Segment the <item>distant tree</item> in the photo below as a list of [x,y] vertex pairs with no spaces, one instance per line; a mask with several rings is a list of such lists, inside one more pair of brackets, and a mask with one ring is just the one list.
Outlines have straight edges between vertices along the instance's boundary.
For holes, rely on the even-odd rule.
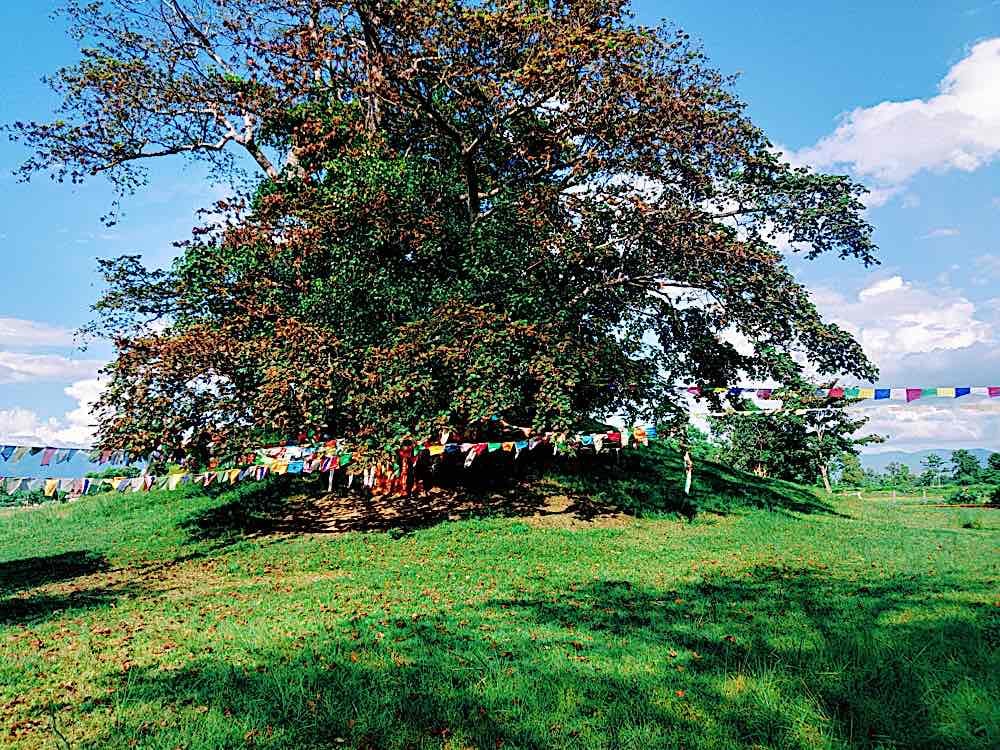
[[86,478],[99,479],[128,478],[134,478],[139,476],[142,472],[138,467],[129,465],[130,466],[114,466],[98,471],[92,471],[85,474]]
[[940,486],[942,476],[944,475],[946,462],[940,455],[932,453],[924,458],[921,463],[925,470],[922,475],[928,478],[928,486]]
[[849,452],[844,452],[838,458],[839,482],[844,485],[851,487],[862,487],[866,482],[866,475],[863,469],[859,458],[856,454]]
[[693,456],[697,458],[715,460],[719,457],[721,450],[720,446],[704,431],[693,425],[688,425],[686,433],[687,437],[687,446]]
[[987,462],[988,480],[992,482],[1000,482],[1000,453],[994,452],[989,455]]
[[902,489],[908,489],[912,487],[914,482],[914,478],[910,466],[902,462],[895,465],[891,478],[893,486]]
[[852,415],[844,408],[852,402],[844,399],[832,399],[802,376],[801,367],[785,354],[777,354],[772,366],[781,373],[781,379],[786,385],[772,393],[772,398],[781,401],[780,410],[764,412],[745,399],[739,412],[713,418],[712,430],[723,446],[721,457],[729,464],[752,473],[806,483],[821,481],[827,491],[831,491],[830,470],[835,459],[843,460],[844,454],[858,455],[861,446],[882,441],[881,437],[873,435],[855,437],[869,420]]
[[952,468],[952,473],[953,479],[960,484],[966,485],[974,483],[980,479],[982,472],[982,466],[977,458],[970,451],[963,449],[959,449],[952,453],[950,461]]
[[[795,352],[824,375],[871,379],[876,371],[850,333],[824,320],[775,241],[780,236],[809,259],[825,253],[872,264],[876,251],[857,182],[790,165],[747,115],[747,108],[682,29],[638,26],[626,0],[481,2],[470,0],[65,0],[67,26],[86,49],[48,79],[60,101],[49,121],[13,123],[13,134],[32,151],[21,173],[78,182],[103,174],[125,195],[145,185],[157,161],[184,156],[211,166],[214,177],[237,188],[165,269],[148,269],[134,256],[105,262],[106,289],[93,330],[117,345],[99,410],[99,445],[145,455],[162,446],[169,457],[221,444],[237,451],[266,438],[312,432],[351,437],[366,463],[391,459],[405,437],[483,433],[496,417],[540,432],[573,430],[583,418],[615,414],[682,425],[688,420],[676,383],[727,384],[745,376],[781,380],[761,351]],[[787,451],[798,437],[809,460],[791,473],[824,472],[857,422],[836,410],[833,417],[789,418]],[[731,332],[753,343],[745,352],[727,342]]]

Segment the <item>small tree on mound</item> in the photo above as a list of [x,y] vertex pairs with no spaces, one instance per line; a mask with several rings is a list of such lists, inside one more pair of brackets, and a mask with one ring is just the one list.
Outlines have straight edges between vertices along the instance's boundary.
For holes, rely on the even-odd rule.
[[780,409],[774,411],[761,409],[752,402],[744,400],[740,412],[717,417],[712,420],[712,430],[723,445],[722,457],[726,463],[742,470],[764,476],[811,484],[820,479],[828,493],[832,490],[829,477],[831,465],[838,459],[843,465],[845,455],[856,457],[864,445],[882,441],[881,437],[873,435],[856,437],[869,419],[850,414],[846,409],[853,401],[842,398],[832,398],[802,377],[800,366],[784,355],[778,355],[775,365],[786,386],[773,392],[772,397],[781,402]]
[[[195,233],[169,270],[147,270],[135,256],[104,262],[107,285],[92,332],[112,336],[118,350],[101,403],[100,445],[146,453],[158,447],[221,440],[234,447],[301,432],[353,436],[374,453],[391,452],[402,438],[448,430],[468,435],[497,416],[536,430],[568,430],[584,417],[617,413],[680,425],[687,419],[675,383],[715,384],[776,375],[764,350],[799,351],[821,372],[870,377],[874,370],[850,334],[824,321],[776,248],[779,239],[809,258],[828,253],[873,264],[875,250],[860,198],[865,190],[845,177],[819,174],[784,163],[720,75],[679,28],[634,26],[625,0],[470,2],[459,1],[154,0],[73,2],[66,7],[76,35],[90,45],[77,65],[64,68],[51,80],[64,101],[56,122],[16,124],[16,134],[36,151],[23,168],[75,181],[103,173],[126,194],[146,182],[145,163],[179,153],[206,162],[235,184],[248,163],[258,168],[253,189],[215,207],[223,218]],[[739,334],[753,344],[748,354],[726,343],[725,334]]]

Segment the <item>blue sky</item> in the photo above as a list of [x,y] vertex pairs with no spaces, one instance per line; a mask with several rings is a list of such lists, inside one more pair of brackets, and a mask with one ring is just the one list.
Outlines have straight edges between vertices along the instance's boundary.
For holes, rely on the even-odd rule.
[[[790,263],[830,316],[855,331],[881,366],[883,385],[999,385],[1000,373],[1000,225],[1000,1],[979,0],[816,3],[788,0],[707,4],[690,0],[668,3],[640,1],[635,6],[641,23],[669,16],[702,42],[713,63],[724,72],[742,74],[737,87],[755,119],[791,158],[834,171],[852,173],[875,190],[869,209],[884,265],[873,270],[829,259],[805,263],[792,254]],[[95,370],[111,353],[101,345],[81,354],[72,347],[71,330],[86,322],[98,291],[95,258],[137,252],[160,264],[171,258],[171,242],[186,237],[196,210],[218,195],[198,170],[179,161],[157,165],[151,187],[126,202],[122,223],[108,230],[98,220],[111,201],[111,191],[99,181],[80,187],[51,184],[45,177],[21,185],[9,174],[25,156],[20,145],[0,143],[0,241],[3,247],[3,293],[0,297],[0,440],[29,435],[51,443],[85,441],[89,422],[86,406],[96,393]],[[47,118],[55,103],[39,77],[73,61],[75,48],[59,21],[48,16],[56,1],[0,4],[0,63],[6,71],[0,121]],[[936,404],[878,413],[872,427],[893,437],[887,448],[980,446],[1000,449],[1000,412],[950,408]]]

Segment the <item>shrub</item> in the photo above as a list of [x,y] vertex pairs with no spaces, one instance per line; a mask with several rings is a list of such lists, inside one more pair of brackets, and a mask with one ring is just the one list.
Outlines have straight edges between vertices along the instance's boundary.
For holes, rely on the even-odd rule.
[[93,471],[86,474],[86,478],[97,479],[112,479],[120,477],[131,478],[140,476],[141,470],[135,466],[112,466],[100,471]]
[[960,487],[955,490],[948,496],[945,499],[947,503],[960,505],[965,504],[973,504],[982,502],[982,497],[974,488],[965,486],[967,487]]

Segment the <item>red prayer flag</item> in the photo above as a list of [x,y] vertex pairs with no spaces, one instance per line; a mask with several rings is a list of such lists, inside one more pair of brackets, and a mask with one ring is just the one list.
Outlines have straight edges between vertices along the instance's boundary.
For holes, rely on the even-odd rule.
[[996,397],[1000,397],[1000,387],[988,387],[988,395],[992,398]]
[[836,387],[838,388],[831,388],[828,394],[830,398],[839,399],[844,397],[845,393],[843,388]]
[[918,388],[906,388],[906,397],[907,403],[921,398],[924,389]]

